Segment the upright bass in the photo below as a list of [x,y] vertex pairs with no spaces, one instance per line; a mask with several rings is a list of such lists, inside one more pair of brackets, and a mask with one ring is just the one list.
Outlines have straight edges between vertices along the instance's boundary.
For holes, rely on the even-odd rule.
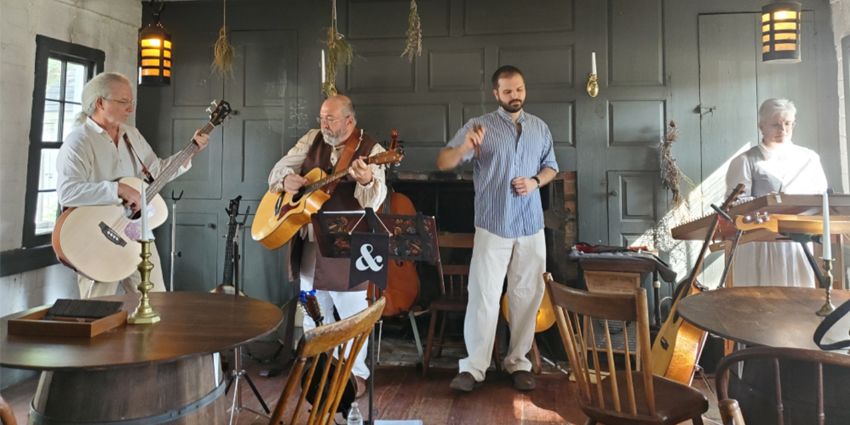
[[[409,310],[419,295],[420,285],[419,276],[414,262],[410,261],[393,260],[388,263],[387,287],[382,293],[386,300],[386,304],[382,316],[389,317],[398,315]],[[411,200],[403,194],[393,191],[387,197],[380,210],[383,213],[406,215],[416,215],[416,210]],[[398,131],[394,128],[391,132],[391,141],[387,151],[400,151],[398,144]]]

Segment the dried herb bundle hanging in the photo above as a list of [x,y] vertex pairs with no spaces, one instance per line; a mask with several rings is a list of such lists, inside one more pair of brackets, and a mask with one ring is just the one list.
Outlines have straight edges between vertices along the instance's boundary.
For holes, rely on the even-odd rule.
[[401,55],[402,57],[406,56],[409,62],[413,62],[414,56],[421,56],[422,50],[422,34],[421,23],[418,11],[416,0],[411,0],[410,5],[410,9],[408,19],[408,28],[406,33],[407,37],[404,50]]
[[214,46],[214,58],[211,66],[216,73],[223,77],[227,77],[232,76],[233,70],[233,63],[234,51],[233,47],[229,41],[227,33],[226,20],[226,0],[224,0],[223,13],[223,24],[219,31],[219,35]]
[[336,0],[332,0],[332,20],[331,25],[327,31],[327,38],[326,42],[328,50],[328,55],[326,73],[322,90],[326,97],[329,97],[338,94],[335,86],[337,67],[339,65],[348,65],[352,62],[353,56],[353,48],[338,30],[337,23],[337,15]]
[[674,121],[671,120],[667,127],[665,135],[660,145],[659,158],[661,178],[662,185],[671,191],[673,196],[673,206],[679,205],[683,198],[681,193],[680,184],[683,179],[693,186],[693,182],[681,171],[672,153],[672,145],[676,140],[678,136],[678,129]]

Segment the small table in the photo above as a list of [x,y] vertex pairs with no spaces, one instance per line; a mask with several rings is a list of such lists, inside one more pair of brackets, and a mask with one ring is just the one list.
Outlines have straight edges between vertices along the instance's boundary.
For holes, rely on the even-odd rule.
[[[785,287],[763,287],[733,287],[695,294],[680,301],[678,311],[685,320],[704,330],[728,339],[750,345],[820,350],[813,340],[814,331],[823,319],[814,313],[824,304],[825,293],[824,289]],[[776,407],[773,403],[774,385],[774,365],[765,361],[748,361],[742,372],[731,380],[729,391],[732,398],[737,398],[748,424],[776,423],[773,414]],[[789,359],[782,369],[782,385],[786,406],[786,423],[814,423],[814,416],[800,413],[800,405],[814,410],[816,404],[812,382],[814,378],[810,364],[800,363],[798,368]],[[850,373],[844,369],[826,366],[823,373],[831,378],[825,385],[824,391],[840,399],[845,390],[843,383],[850,379]],[[850,410],[841,402],[828,401],[826,406],[827,418],[850,418]],[[842,319],[826,334],[825,341],[832,335],[841,340],[847,339],[847,321]],[[832,303],[837,306],[850,299],[850,291],[832,289]],[[840,382],[840,387],[831,386],[828,382]],[[839,419],[836,423],[847,423]],[[801,391],[789,398],[797,390]]]
[[[172,292],[151,294],[151,304],[161,317],[161,322],[151,325],[125,325],[91,338],[8,335],[5,320],[0,322],[0,365],[15,368],[41,370],[42,374],[31,412],[31,423],[48,424],[74,420],[91,422],[117,420],[127,424],[184,423],[219,423],[224,419],[223,378],[217,353],[241,345],[274,331],[282,320],[282,311],[272,303],[246,297],[204,293]],[[138,294],[99,298],[124,302],[123,309],[132,312],[138,303]],[[40,307],[8,317],[15,318],[32,313]]]
[[[761,286],[759,287],[737,287],[708,291],[687,297],[679,302],[678,311],[684,319],[701,329],[725,338],[750,345],[812,349],[819,349],[813,341],[814,330],[823,319],[815,314],[825,301],[825,293],[824,289]],[[832,303],[837,306],[850,299],[850,291],[842,290],[832,290]]]

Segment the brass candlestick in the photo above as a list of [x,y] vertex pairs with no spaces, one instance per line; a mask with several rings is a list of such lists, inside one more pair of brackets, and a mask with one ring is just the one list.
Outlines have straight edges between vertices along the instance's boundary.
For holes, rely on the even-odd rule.
[[823,317],[828,315],[833,312],[835,308],[831,301],[831,288],[833,284],[832,263],[835,260],[831,258],[829,259],[823,258],[824,268],[826,275],[827,284],[825,290],[825,295],[826,297],[825,302],[816,313],[819,316]]
[[150,303],[149,292],[154,286],[150,280],[150,273],[154,266],[148,259],[151,255],[150,246],[151,240],[141,240],[140,243],[142,248],[140,256],[142,260],[139,264],[138,269],[141,276],[141,280],[137,287],[141,295],[139,304],[136,310],[128,320],[129,324],[153,324],[160,321],[160,317],[153,309]]
[[590,73],[587,80],[586,87],[586,91],[589,96],[594,98],[598,96],[599,90],[598,79],[598,75],[594,73]]

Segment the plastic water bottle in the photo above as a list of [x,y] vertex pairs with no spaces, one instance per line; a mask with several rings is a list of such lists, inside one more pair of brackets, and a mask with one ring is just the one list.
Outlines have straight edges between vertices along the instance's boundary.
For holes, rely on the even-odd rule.
[[361,413],[358,407],[358,402],[352,402],[347,418],[347,425],[363,425],[363,418]]

